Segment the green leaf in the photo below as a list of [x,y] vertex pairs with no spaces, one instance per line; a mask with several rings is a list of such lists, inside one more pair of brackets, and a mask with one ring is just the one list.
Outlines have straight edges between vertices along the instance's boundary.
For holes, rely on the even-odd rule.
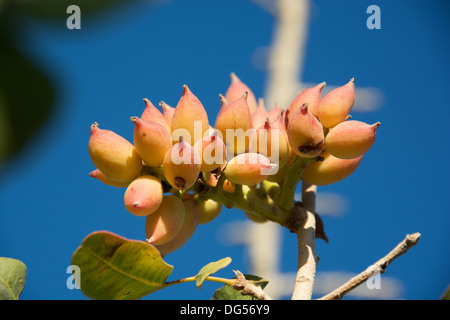
[[18,260],[11,258],[0,257],[0,300],[18,300],[21,293],[24,287],[27,269],[24,263]]
[[228,285],[224,285],[222,288],[215,290],[214,294],[213,295],[212,300],[253,300],[252,296],[246,295],[242,295],[239,291],[232,288],[232,287]]
[[440,299],[443,300],[450,300],[450,285],[446,288],[445,292],[442,295]]
[[38,133],[48,121],[51,113],[54,109],[55,90],[48,75],[24,54],[18,49],[20,40],[23,36],[19,33],[15,33],[11,31],[12,26],[5,23],[0,20],[0,141],[0,168],[6,159],[12,161],[11,157],[21,151],[33,140],[38,136]]
[[253,300],[253,297],[249,296],[245,296],[238,291],[226,284],[221,288],[216,290],[213,295],[211,299],[212,300]]
[[227,266],[231,263],[231,257],[227,257],[222,259],[215,262],[212,262],[204,266],[198,273],[195,277],[196,277],[196,286],[201,289],[201,287],[206,278],[210,276],[210,275]]
[[129,240],[109,232],[100,231],[89,234],[83,241],[81,245],[72,256],[72,264],[80,267],[80,290],[88,297],[99,300],[129,300],[138,299],[164,287],[167,277],[171,274],[173,267],[165,262],[156,248],[144,241]]
[[263,278],[258,276],[245,274],[244,277],[245,275],[246,280],[250,281],[252,283],[257,286],[261,287],[263,290],[269,282],[269,281]]
[[[242,295],[239,291],[234,289],[230,285],[225,285],[221,288],[216,290],[213,295],[212,300],[253,300],[253,297],[246,295]],[[252,275],[244,275],[247,280],[251,281],[255,286],[260,286],[263,290],[268,283],[268,281],[260,277]]]

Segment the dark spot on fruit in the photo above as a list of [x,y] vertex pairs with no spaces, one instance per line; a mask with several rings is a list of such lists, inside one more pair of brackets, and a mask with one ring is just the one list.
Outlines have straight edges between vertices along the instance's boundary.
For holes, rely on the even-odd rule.
[[177,187],[181,189],[184,188],[184,187],[186,183],[185,179],[181,177],[175,177],[174,182]]
[[323,140],[316,144],[310,144],[298,147],[299,152],[300,152],[304,154],[316,153],[322,150],[324,146],[324,140]]

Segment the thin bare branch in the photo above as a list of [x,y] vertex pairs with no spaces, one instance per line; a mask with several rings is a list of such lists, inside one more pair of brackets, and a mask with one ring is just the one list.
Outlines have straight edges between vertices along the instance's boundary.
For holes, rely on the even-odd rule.
[[312,296],[317,263],[318,259],[315,249],[315,244],[316,222],[314,213],[316,205],[316,200],[317,186],[309,184],[303,181],[302,184],[302,207],[306,213],[306,217],[304,225],[299,227],[297,231],[298,253],[298,268],[292,300],[310,300]]
[[384,273],[389,264],[391,263],[400,256],[407,252],[410,248],[417,244],[421,236],[419,232],[406,236],[404,240],[398,244],[395,248],[384,257],[369,267],[358,275],[352,278],[346,283],[341,286],[332,292],[326,295],[318,300],[335,300],[342,299],[343,296],[357,287],[366,281],[373,275],[377,273]]

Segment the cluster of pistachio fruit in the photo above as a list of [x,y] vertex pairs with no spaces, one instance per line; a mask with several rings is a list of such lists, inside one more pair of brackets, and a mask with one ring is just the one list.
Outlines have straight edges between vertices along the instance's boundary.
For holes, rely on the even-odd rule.
[[[323,83],[304,90],[297,95],[287,108],[277,106],[267,111],[262,98],[257,99],[249,87],[232,72],[231,82],[224,96],[219,94],[221,104],[214,126],[210,124],[206,110],[200,101],[185,84],[176,108],[161,101],[161,111],[145,98],[145,107],[140,117],[132,116],[131,120],[134,125],[133,144],[111,130],[101,129],[97,123],[92,124],[89,142],[89,154],[96,169],[89,174],[107,185],[126,188],[124,195],[124,207],[133,215],[146,217],[145,230],[146,240],[157,248],[163,256],[180,248],[191,238],[198,225],[207,223],[215,219],[222,210],[222,202],[227,207],[234,207],[232,199],[239,199],[240,194],[247,203],[235,206],[242,209],[251,220],[263,221],[268,217],[257,212],[276,212],[277,203],[268,201],[268,194],[262,204],[251,197],[251,191],[261,196],[264,183],[280,186],[277,190],[282,193],[289,192],[281,187],[292,179],[293,171],[301,175],[295,178],[317,185],[325,185],[335,183],[351,175],[358,167],[364,155],[373,146],[379,122],[371,125],[360,121],[350,120],[349,114],[355,102],[355,92],[353,78],[346,84],[331,91],[322,98]],[[287,199],[278,193],[277,199]],[[295,169],[302,164],[302,170]],[[280,207],[290,208],[282,203]],[[266,209],[272,205],[274,210]]]

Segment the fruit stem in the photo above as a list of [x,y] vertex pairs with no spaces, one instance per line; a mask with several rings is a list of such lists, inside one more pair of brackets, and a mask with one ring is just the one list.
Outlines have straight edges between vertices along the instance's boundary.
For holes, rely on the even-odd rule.
[[[236,283],[237,279],[229,279],[217,277],[210,276],[205,279],[207,281],[217,282],[232,286]],[[165,287],[182,283],[191,282],[196,281],[197,277],[195,276],[191,276],[193,277],[188,277],[176,280],[170,281],[165,283]]]
[[184,194],[185,190],[178,190],[174,193],[173,194],[173,195],[181,199],[182,199]]
[[235,187],[235,191],[234,189],[233,195],[237,197],[243,197],[243,189],[242,185],[236,184]]
[[281,208],[289,212],[294,206],[295,202],[294,198],[296,190],[297,185],[301,180],[302,175],[308,164],[311,159],[309,158],[303,158],[297,156],[291,165],[285,167],[286,174],[283,183],[281,187],[281,191],[279,194],[279,198],[275,200]]
[[[211,187],[209,186],[202,192],[197,188],[199,194],[202,198],[209,199],[222,203],[225,207],[230,208],[234,207],[234,208],[250,212],[282,225],[284,225],[288,216],[288,211],[285,211],[274,203],[269,197],[262,197],[259,193],[260,191],[245,185],[235,185],[235,192],[231,193],[227,192],[223,192],[223,182],[219,181],[227,179],[223,173],[218,182],[216,187]],[[207,185],[205,181],[202,185]]]
[[280,187],[278,183],[265,180],[261,183],[259,190],[261,195],[268,196],[273,199],[277,199],[280,195]]
[[223,191],[223,186],[226,179],[226,177],[222,169],[222,171],[217,182],[216,187],[217,192],[220,193]]

